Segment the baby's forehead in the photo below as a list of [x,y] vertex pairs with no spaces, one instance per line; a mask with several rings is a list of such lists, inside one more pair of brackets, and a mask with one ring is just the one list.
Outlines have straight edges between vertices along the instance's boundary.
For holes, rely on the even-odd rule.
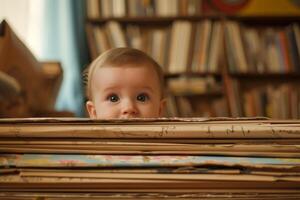
[[120,86],[123,84],[125,84],[129,86],[140,87],[138,86],[147,87],[160,87],[160,82],[159,78],[156,74],[155,70],[147,66],[142,66],[138,67],[129,65],[121,67],[103,67],[96,70],[93,79],[93,86],[95,87],[100,86],[102,89],[101,85],[104,86]]
[[95,67],[90,77],[91,88],[91,92],[100,88],[104,88],[101,86],[111,83],[112,85],[116,83],[120,82],[119,85],[123,83],[127,85],[132,83],[125,82],[124,80],[131,80],[128,82],[136,83],[140,86],[148,87],[148,85],[155,88],[152,89],[163,92],[163,85],[161,76],[160,72],[156,67],[156,66],[150,63],[144,62],[146,63],[131,63],[119,64],[119,65],[107,63],[104,65],[99,66],[95,66]]
[[[147,73],[154,73],[158,75],[159,77],[159,73],[156,71],[155,66],[154,66],[150,64],[142,64],[144,63],[139,64],[131,63],[127,63],[129,64],[125,64],[119,65],[109,64],[102,66],[96,67],[93,74],[91,75],[94,76],[95,74],[99,74],[104,73],[108,71],[117,71],[120,69],[128,70],[137,71],[143,72],[144,69],[147,69]],[[142,70],[139,70],[140,69]],[[151,70],[148,70],[149,69]]]

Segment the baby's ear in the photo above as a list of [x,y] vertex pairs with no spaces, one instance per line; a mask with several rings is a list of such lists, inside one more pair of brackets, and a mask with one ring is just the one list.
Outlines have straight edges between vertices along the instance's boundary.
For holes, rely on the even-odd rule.
[[96,119],[97,117],[96,110],[94,105],[92,101],[87,101],[86,104],[86,108],[89,114],[89,117],[92,119]]
[[160,117],[164,117],[165,113],[166,104],[167,100],[166,98],[165,98],[160,101],[159,118]]

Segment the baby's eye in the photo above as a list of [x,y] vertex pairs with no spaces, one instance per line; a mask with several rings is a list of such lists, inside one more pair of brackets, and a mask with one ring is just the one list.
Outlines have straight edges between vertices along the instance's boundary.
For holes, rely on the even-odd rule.
[[147,94],[143,93],[142,93],[138,95],[137,98],[138,101],[144,102],[148,100],[149,100],[149,96]]
[[119,99],[118,95],[114,94],[110,95],[109,95],[107,99],[112,102],[116,102],[120,100]]

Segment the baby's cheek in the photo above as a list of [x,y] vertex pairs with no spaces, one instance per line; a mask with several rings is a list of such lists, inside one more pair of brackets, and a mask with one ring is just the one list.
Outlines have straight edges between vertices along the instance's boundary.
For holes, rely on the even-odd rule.
[[98,104],[96,108],[97,116],[98,119],[101,119],[112,118],[111,116],[113,113],[113,111],[110,105],[109,105],[105,102],[98,102]]
[[159,107],[155,105],[151,105],[153,106],[149,106],[147,109],[146,113],[144,114],[148,115],[144,117],[154,118],[159,117]]

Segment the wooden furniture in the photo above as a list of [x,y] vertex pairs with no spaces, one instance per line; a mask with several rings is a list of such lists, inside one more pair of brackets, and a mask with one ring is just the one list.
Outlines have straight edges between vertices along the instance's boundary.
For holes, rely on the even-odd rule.
[[300,161],[299,156],[300,132],[300,120],[269,120],[265,118],[222,118],[212,118],[138,119],[94,120],[86,118],[21,118],[17,119],[0,119],[0,199],[7,199],[98,199],[229,199],[300,199]]

